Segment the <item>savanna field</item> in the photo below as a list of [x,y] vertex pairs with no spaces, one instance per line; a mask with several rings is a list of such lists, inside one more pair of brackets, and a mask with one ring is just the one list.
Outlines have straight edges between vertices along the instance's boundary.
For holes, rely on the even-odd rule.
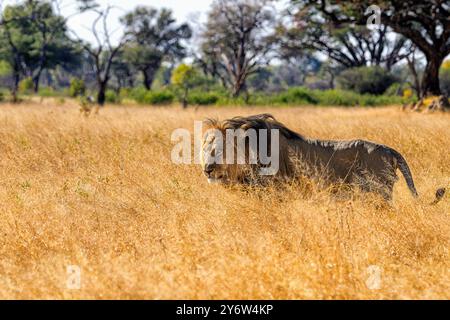
[[[448,194],[437,206],[429,206],[438,187],[450,187],[450,114],[423,114],[402,112],[399,107],[367,108],[253,107],[205,108],[182,110],[178,107],[107,106],[96,115],[84,118],[75,102],[62,105],[49,101],[42,104],[1,105],[0,110],[0,298],[7,299],[365,299],[450,299],[450,198]],[[171,162],[171,132],[179,127],[193,131],[193,122],[208,117],[225,118],[268,112],[294,130],[307,136],[326,139],[362,138],[389,145],[401,152],[410,165],[420,197],[417,201],[411,197],[402,176],[395,187],[393,207],[382,205],[375,197],[365,196],[339,200],[315,186],[286,185],[284,189],[269,188],[250,190],[208,184],[198,165],[176,165]],[[77,265],[81,271],[81,286],[80,290],[67,288],[67,266]],[[373,270],[378,270],[379,281],[373,288]]]

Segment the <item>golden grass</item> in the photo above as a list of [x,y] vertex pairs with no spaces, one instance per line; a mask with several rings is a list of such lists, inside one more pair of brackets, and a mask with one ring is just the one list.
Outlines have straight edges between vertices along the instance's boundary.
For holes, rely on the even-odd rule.
[[[438,206],[428,206],[437,187],[450,185],[450,115],[403,113],[396,108],[363,109],[315,108],[217,108],[182,111],[177,108],[107,107],[98,116],[82,117],[75,105],[58,106],[53,103],[0,107],[0,203],[0,298],[102,299],[111,298],[181,299],[361,299],[450,298],[450,201],[448,196]],[[172,129],[183,127],[193,130],[193,120],[216,116],[220,118],[270,112],[291,128],[308,136],[333,139],[363,138],[390,145],[400,151],[410,164],[421,197],[418,201],[411,198],[403,178],[396,184],[393,208],[377,206],[369,200],[337,201],[318,190],[307,196],[293,186],[284,191],[228,189],[207,183],[198,166],[176,166],[170,160]],[[66,287],[68,264],[81,267],[81,290],[71,290]],[[373,264],[382,270],[380,289],[369,289],[366,284]]]

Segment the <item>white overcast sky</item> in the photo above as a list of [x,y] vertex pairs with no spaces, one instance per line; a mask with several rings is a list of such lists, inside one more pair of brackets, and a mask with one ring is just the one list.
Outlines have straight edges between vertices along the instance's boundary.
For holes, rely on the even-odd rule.
[[[198,21],[204,21],[207,12],[212,4],[213,0],[97,0],[96,2],[103,7],[110,5],[115,7],[111,12],[108,22],[108,29],[115,31],[113,38],[117,39],[122,31],[119,18],[127,12],[132,10],[137,6],[142,5],[160,8],[164,7],[172,9],[177,22],[192,22],[194,19]],[[72,16],[68,22],[69,27],[76,32],[78,36],[86,40],[93,42],[94,38],[92,34],[89,30],[95,17],[94,13],[84,13],[86,14]],[[76,10],[77,5],[75,0],[60,0],[61,4],[61,10],[63,15],[68,16],[72,15]],[[19,0],[0,0],[3,7],[8,4],[13,4],[23,2]]]
[[[164,7],[172,10],[178,23],[185,22],[192,22],[193,19],[201,21],[206,18],[206,14],[213,0],[97,0],[96,2],[103,7],[109,5],[114,6],[108,20],[108,26],[110,30],[115,31],[113,38],[119,37],[122,30],[119,20],[121,16],[137,7],[142,5],[160,8]],[[81,15],[77,15],[70,18],[68,23],[70,28],[76,31],[79,36],[84,39],[92,42],[94,39],[89,29],[95,16],[91,13],[86,13]],[[73,12],[74,0],[64,0],[67,6],[62,9],[63,14],[69,15]]]

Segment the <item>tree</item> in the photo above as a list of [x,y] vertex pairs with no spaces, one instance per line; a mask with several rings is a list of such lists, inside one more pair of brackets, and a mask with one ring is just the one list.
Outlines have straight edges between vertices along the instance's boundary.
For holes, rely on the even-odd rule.
[[22,66],[22,59],[19,46],[13,39],[11,32],[4,22],[4,18],[2,18],[2,22],[3,22],[0,36],[5,45],[0,45],[0,57],[4,63],[8,64],[10,68],[10,73],[13,78],[11,89],[12,100],[14,103],[18,101],[18,90],[20,81]]
[[345,68],[341,65],[337,64],[332,61],[325,61],[320,67],[318,74],[319,77],[322,78],[322,81],[325,81],[326,85],[323,86],[324,89],[334,89],[335,87],[335,82],[336,78]]
[[247,80],[248,86],[251,89],[255,91],[264,91],[268,90],[272,79],[274,78],[274,74],[272,69],[268,67],[264,68],[261,68],[256,72],[250,76],[249,76]]
[[[33,35],[32,51],[30,49],[27,66],[29,67],[28,74],[33,79],[34,87],[34,91],[38,93],[41,76],[44,69],[52,68],[70,59],[74,59],[75,53],[75,49],[68,38],[67,33],[66,19],[60,15],[55,14],[53,7],[51,2],[33,0],[29,0],[25,3],[22,14],[26,14],[30,19],[29,28],[25,28],[24,34]],[[20,5],[16,10],[21,10]]]
[[381,95],[394,83],[398,81],[398,78],[394,76],[383,68],[376,66],[371,67],[360,67],[347,69],[341,72],[337,80],[341,88],[357,92],[361,94],[372,94]]
[[413,78],[409,82],[412,88],[415,92],[417,96],[417,97],[421,97],[423,91],[422,90],[422,85],[420,79],[420,74],[419,76],[420,70],[419,71],[420,65],[420,61],[416,56],[416,51],[417,51],[415,47],[413,47],[411,55],[407,57],[407,64],[411,78]]
[[121,20],[125,27],[126,33],[131,34],[131,42],[124,48],[124,56],[136,69],[142,73],[146,89],[150,90],[156,74],[163,61],[172,61],[183,58],[186,54],[186,49],[183,44],[183,40],[187,40],[192,36],[192,32],[190,28],[186,23],[179,25],[176,24],[176,20],[172,17],[172,11],[168,9],[164,9],[159,10],[149,7],[139,6],[132,12],[125,15]]
[[113,7],[108,5],[105,9],[101,9],[95,5],[89,8],[97,15],[93,22],[90,30],[96,40],[96,47],[94,47],[90,44],[83,41],[74,32],[74,35],[78,38],[78,42],[93,61],[93,67],[95,74],[97,86],[97,103],[101,106],[105,104],[106,100],[106,93],[111,76],[112,67],[114,60],[121,50],[129,40],[126,33],[119,39],[117,44],[113,45],[111,41],[111,32],[108,28],[108,17]]
[[280,77],[285,82],[287,86],[298,86],[304,84],[307,76],[317,74],[320,70],[322,62],[311,54],[307,53],[308,54],[302,54],[286,58],[285,56],[283,59],[284,64],[279,67],[276,73],[278,77]]
[[252,74],[248,79],[248,88],[256,91],[273,92],[279,92],[293,86],[300,86],[305,84],[306,77],[311,74],[317,74],[319,71],[321,66],[321,62],[312,56],[300,56],[286,60],[281,60],[279,64],[259,69],[256,73]]
[[269,30],[274,25],[275,15],[269,0],[216,0],[212,5],[204,31],[201,35],[201,46],[202,56],[199,63],[206,72],[221,79],[223,84],[229,87],[234,97],[239,96],[242,91],[246,89],[246,81],[248,77],[256,72],[263,66],[267,65],[272,57],[268,54],[272,51],[275,42]]
[[133,65],[130,64],[126,59],[123,50],[118,53],[118,54],[112,65],[112,74],[114,78],[116,86],[115,90],[119,93],[122,88],[127,87],[131,88],[135,86],[134,85],[136,78],[136,71]]
[[[380,23],[389,27],[395,32],[402,35],[412,41],[417,48],[425,55],[427,61],[421,84],[422,96],[431,95],[440,95],[441,91],[439,81],[439,69],[446,56],[450,54],[450,6],[448,1],[436,0],[406,0],[402,1],[392,0],[383,0],[376,3],[380,10]],[[302,0],[304,1],[293,1],[299,3],[300,7],[314,7],[325,15],[336,25],[345,24],[349,24],[366,25],[368,16],[366,11],[373,3],[373,1],[365,0],[356,0],[344,2],[337,0]]]
[[17,90],[20,79],[23,76],[32,78],[35,92],[39,91],[39,85],[42,74],[44,70],[53,69],[60,65],[67,65],[77,63],[77,50],[69,40],[67,33],[66,22],[69,17],[64,17],[58,13],[58,6],[59,2],[56,0],[40,1],[34,0],[28,0],[21,3],[11,5],[1,8],[0,29],[0,44],[1,50],[0,54],[4,60],[9,62],[13,71],[13,85],[11,89],[13,98],[13,102],[17,100]]
[[180,64],[175,70],[174,68],[171,78],[171,83],[181,90],[182,94],[182,100],[183,108],[187,108],[188,104],[188,98],[189,90],[200,84],[201,80],[198,73],[193,66],[185,64]]
[[389,70],[400,61],[410,55],[411,45],[405,37],[393,36],[388,27],[384,26],[371,30],[365,26],[360,26],[352,24],[346,25],[336,25],[330,17],[314,6],[301,6],[289,11],[289,19],[285,19],[284,23],[277,28],[277,34],[282,38],[281,55],[287,57],[303,54],[306,50],[319,52],[326,55],[332,60],[343,67],[348,68],[370,66],[382,66]]

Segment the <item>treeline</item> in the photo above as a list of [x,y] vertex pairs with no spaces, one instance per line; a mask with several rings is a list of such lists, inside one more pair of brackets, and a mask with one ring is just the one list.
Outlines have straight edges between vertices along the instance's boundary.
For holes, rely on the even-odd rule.
[[[170,10],[139,6],[120,17],[121,30],[114,30],[108,22],[114,7],[101,7],[93,0],[78,0],[73,15],[62,15],[63,0],[24,0],[1,8],[0,27],[0,85],[7,89],[12,101],[17,102],[20,94],[61,95],[75,97],[93,95],[98,104],[120,102],[127,99],[140,103],[163,104],[177,100],[184,105],[230,104],[376,105],[406,102],[425,97],[450,93],[450,64],[443,62],[450,53],[450,7],[441,1],[381,1],[374,12],[369,1],[313,1],[306,0],[289,2],[284,9],[274,0],[215,0],[209,9],[206,21],[203,25],[192,26],[187,23],[177,22]],[[71,30],[67,23],[74,16],[87,12],[94,14],[95,18],[89,29],[95,42],[91,43],[80,38],[77,30]],[[374,13],[379,20],[377,25],[367,24]]]

